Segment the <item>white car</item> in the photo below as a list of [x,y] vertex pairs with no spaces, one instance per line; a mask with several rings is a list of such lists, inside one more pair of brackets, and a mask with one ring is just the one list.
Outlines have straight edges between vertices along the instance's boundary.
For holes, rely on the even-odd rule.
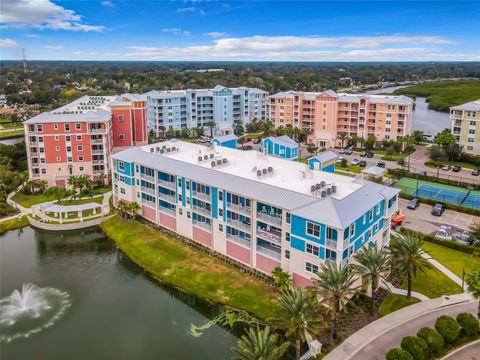
[[358,166],[359,164],[359,160],[357,159],[353,159],[351,163],[352,166]]
[[344,158],[343,157],[339,157],[336,159],[336,163],[341,164]]
[[444,240],[455,240],[455,238],[451,233],[451,227],[447,226],[441,226],[437,231],[435,235],[435,238],[438,238]]

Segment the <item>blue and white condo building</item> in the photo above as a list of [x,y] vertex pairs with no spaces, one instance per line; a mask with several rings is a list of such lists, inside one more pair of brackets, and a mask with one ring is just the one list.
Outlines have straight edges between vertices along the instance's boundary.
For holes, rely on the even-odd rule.
[[398,190],[371,182],[322,171],[311,170],[308,165],[267,155],[259,151],[245,151],[214,145],[207,146],[174,140],[141,147],[135,147],[112,155],[114,204],[122,200],[127,203],[135,201],[141,205],[141,215],[146,219],[268,274],[277,266],[292,274],[295,284],[301,286],[311,285],[311,279],[322,263],[331,262],[343,265],[364,246],[386,246],[390,241],[390,217],[397,209]]
[[147,92],[147,125],[158,136],[162,130],[180,130],[185,128],[206,127],[208,122],[215,121],[217,125],[217,133],[222,134],[227,133],[238,125],[245,125],[255,118],[261,120],[266,119],[266,111],[268,92],[255,88],[240,87],[236,88],[229,88],[218,85],[212,89],[198,89],[155,91]]

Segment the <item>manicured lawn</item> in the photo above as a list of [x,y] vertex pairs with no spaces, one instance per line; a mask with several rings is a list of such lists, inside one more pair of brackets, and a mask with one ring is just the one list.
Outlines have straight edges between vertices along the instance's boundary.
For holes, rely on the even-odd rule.
[[[442,273],[435,268],[426,269],[425,273],[421,272],[417,272],[416,276],[412,283],[412,291],[415,291],[421,293],[430,298],[436,298],[442,295],[449,295],[461,293],[462,291],[461,287],[455,283]],[[402,285],[402,289],[407,289],[407,281],[405,280]]]
[[21,129],[6,131],[1,131],[0,134],[0,138],[2,138],[19,135],[23,135],[24,134],[24,130],[22,127]]
[[51,195],[48,196],[44,194],[36,194],[26,195],[20,192],[17,192],[12,198],[12,200],[24,207],[30,207],[34,205],[49,201],[53,201],[56,200],[55,196]]
[[355,173],[359,173],[365,168],[363,168],[359,166],[353,166],[349,165],[346,167],[342,167],[341,164],[337,164],[337,169],[340,170],[349,171]]
[[416,303],[421,300],[412,297],[409,301],[406,296],[395,294],[389,294],[385,299],[380,307],[379,312],[383,316],[387,315],[402,308]]
[[424,241],[422,248],[433,258],[439,262],[461,278],[463,270],[464,268],[466,273],[472,273],[475,271],[480,270],[480,259],[476,258],[469,254],[453,249],[433,243]]
[[103,199],[103,197],[101,196],[90,198],[89,196],[88,198],[64,200],[62,201],[61,205],[66,205],[64,206],[71,205],[77,205],[89,203],[102,203]]
[[276,308],[275,296],[276,294],[273,288],[263,282],[230,267],[221,261],[182,244],[171,238],[171,235],[165,232],[151,229],[136,221],[126,221],[117,216],[105,222],[101,226],[108,237],[115,241],[121,250],[132,260],[147,271],[165,282],[206,299],[231,306],[251,312],[262,318],[268,318],[274,316]]
[[26,216],[24,216],[20,219],[16,218],[8,221],[0,222],[0,234],[2,234],[6,232],[7,231],[21,228],[30,225],[28,221]]

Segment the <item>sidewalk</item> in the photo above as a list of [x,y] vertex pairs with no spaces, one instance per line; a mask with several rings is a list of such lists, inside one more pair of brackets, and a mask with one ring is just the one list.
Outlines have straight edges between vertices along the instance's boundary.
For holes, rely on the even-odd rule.
[[[388,290],[392,293],[406,296],[408,292],[407,290],[394,287],[390,282],[384,281],[379,286]],[[411,296],[416,298],[422,301],[426,301],[431,299],[430,298],[420,293],[413,291],[412,290],[411,295]]]

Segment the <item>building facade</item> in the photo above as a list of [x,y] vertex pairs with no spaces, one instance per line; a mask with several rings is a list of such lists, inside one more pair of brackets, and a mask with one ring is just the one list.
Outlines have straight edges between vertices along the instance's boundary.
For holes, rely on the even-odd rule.
[[101,178],[102,174],[107,176],[111,173],[109,157],[117,149],[122,149],[136,145],[147,145],[147,132],[145,111],[136,95],[125,94],[120,96],[84,96],[58,109],[35,116],[24,122],[29,178],[35,181],[46,180],[49,186],[55,186],[68,187],[68,177],[87,174],[94,180]]
[[234,129],[236,125],[245,125],[255,118],[260,119],[265,119],[268,93],[262,90],[254,88],[227,88],[219,85],[212,89],[197,89],[158,91],[152,91],[145,94],[147,98],[147,120],[149,129],[159,136],[162,132],[170,129],[177,130],[200,127],[207,128],[209,122],[215,121],[218,134],[227,133]]
[[398,190],[370,182],[321,171],[311,171],[307,165],[270,156],[257,151],[246,151],[214,146],[207,147],[197,144],[173,140],[141,147],[135,147],[112,155],[113,200],[115,205],[122,201],[127,203],[136,202],[141,205],[140,213],[145,219],[169,229],[267,274],[278,266],[291,274],[296,285],[306,286],[311,284],[311,279],[322,263],[331,262],[343,265],[364,246],[386,246],[390,241],[390,217],[397,209]]
[[261,141],[261,151],[269,155],[274,156],[285,159],[292,160],[297,160],[299,153],[299,145],[292,139],[286,135],[275,137],[267,137]]
[[467,153],[474,155],[480,155],[480,99],[475,101],[474,101],[450,108],[450,118],[452,122],[452,126],[451,128],[452,134],[456,136],[459,145],[463,146],[463,150]]
[[290,91],[278,93],[269,97],[268,104],[268,115],[276,128],[288,125],[303,129],[311,129],[312,133],[308,140],[321,148],[327,148],[344,146],[338,135],[342,133],[350,138],[354,135],[365,138],[373,134],[379,142],[383,140],[397,140],[399,136],[404,136],[410,134],[412,121],[412,111],[413,101],[406,96],[384,95],[350,94],[341,94],[328,90],[320,93]]

